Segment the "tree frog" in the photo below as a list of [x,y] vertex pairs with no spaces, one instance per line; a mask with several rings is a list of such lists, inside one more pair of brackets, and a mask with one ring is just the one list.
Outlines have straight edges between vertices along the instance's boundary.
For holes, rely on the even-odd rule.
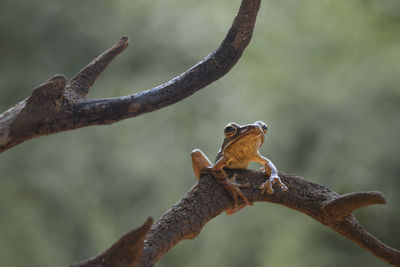
[[273,185],[277,183],[282,191],[288,191],[287,186],[283,183],[278,175],[278,171],[272,162],[268,159],[260,154],[258,150],[262,145],[266,134],[268,130],[267,126],[263,121],[258,121],[254,123],[242,126],[236,123],[232,122],[226,125],[224,129],[225,138],[213,165],[203,152],[198,149],[193,150],[191,154],[194,172],[198,181],[202,169],[207,168],[211,170],[218,183],[222,185],[230,194],[234,202],[234,211],[239,209],[238,204],[238,196],[244,201],[246,205],[253,205],[244,195],[239,188],[242,187],[249,187],[249,184],[236,184],[235,174],[230,180],[224,169],[244,169],[248,167],[249,162],[256,162],[265,166],[261,169],[267,174],[268,178],[264,183],[259,186],[262,195],[266,191],[269,195],[274,193]]

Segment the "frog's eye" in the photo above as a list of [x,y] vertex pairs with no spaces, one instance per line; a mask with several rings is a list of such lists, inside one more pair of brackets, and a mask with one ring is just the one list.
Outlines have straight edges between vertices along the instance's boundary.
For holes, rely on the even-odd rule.
[[229,137],[234,135],[236,133],[237,127],[233,126],[235,125],[229,124],[224,128],[224,134]]
[[264,124],[262,124],[262,128],[265,135],[266,134],[268,130],[267,126],[264,122]]
[[261,128],[264,134],[266,134],[268,130],[267,126],[264,122],[260,121],[256,121],[258,122],[255,122],[255,124],[259,125]]

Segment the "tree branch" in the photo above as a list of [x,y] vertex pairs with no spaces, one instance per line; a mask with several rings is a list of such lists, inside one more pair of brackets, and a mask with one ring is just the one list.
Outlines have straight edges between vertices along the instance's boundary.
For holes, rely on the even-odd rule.
[[[272,195],[266,194],[261,195],[259,187],[266,179],[265,173],[246,170],[226,170],[230,177],[236,172],[236,181],[241,184],[249,183],[250,187],[241,189],[245,196],[252,202],[258,201],[276,203],[301,212],[339,233],[386,262],[396,266],[400,266],[400,251],[386,245],[370,234],[365,229],[355,218],[351,213],[355,209],[374,204],[384,204],[385,200],[381,193],[375,191],[371,192],[357,192],[340,195],[325,186],[310,182],[301,177],[280,173],[279,175],[284,183],[288,186],[288,191],[284,192],[277,189]],[[187,239],[194,239],[199,234],[206,223],[224,211],[233,208],[233,202],[228,192],[218,184],[212,174],[208,171],[192,189],[176,204],[169,209],[149,230],[145,239],[143,253],[138,264],[142,267],[152,266],[166,253],[181,241]],[[111,266],[102,263],[99,259],[105,253],[73,267],[100,267]],[[131,255],[111,251],[123,259]],[[345,211],[337,211],[343,207]],[[92,265],[93,261],[98,265]],[[121,266],[131,266],[129,265],[117,265]]]
[[342,195],[335,199],[331,200],[327,202],[325,208],[326,212],[330,214],[335,217],[341,216],[344,217],[349,215],[355,210],[367,206],[375,204],[386,204],[386,201],[384,197],[380,192],[374,191],[369,191],[367,192],[355,192]]
[[[36,137],[93,125],[110,124],[121,120],[157,110],[180,101],[225,75],[237,62],[251,39],[261,0],[242,0],[240,8],[227,35],[218,48],[190,69],[168,82],[149,90],[123,97],[90,100],[84,99],[89,90],[110,62],[128,46],[128,38],[124,37],[113,46],[95,59],[69,81],[63,75],[57,75],[33,90],[31,96],[0,115],[0,153],[22,142]],[[180,201],[169,210],[150,228],[152,221],[148,220],[142,227],[123,236],[111,247],[103,253],[86,261],[73,265],[74,267],[95,266],[152,266],[170,249],[182,240],[195,238],[207,222],[225,210],[232,208],[232,200],[229,195],[215,180],[210,174],[206,174]],[[271,195],[261,195],[258,186],[265,181],[265,174],[244,170],[239,172],[237,183],[250,183],[250,188],[241,190],[250,201],[265,201],[280,204],[306,214],[315,220],[329,227],[390,264],[400,265],[400,251],[386,245],[367,232],[354,217],[351,213],[356,209],[373,204],[382,204],[386,202],[380,192],[358,192],[340,195],[324,186],[309,182],[300,177],[281,174],[282,181],[290,188],[287,192],[276,191]]]
[[124,37],[113,46],[95,59],[69,81],[64,77],[59,75],[45,83],[45,90],[42,85],[35,89],[31,97],[21,102],[0,115],[0,153],[22,142],[39,136],[46,135],[92,125],[110,124],[121,120],[157,110],[180,101],[225,75],[238,61],[251,39],[261,0],[242,0],[240,8],[225,38],[217,49],[187,71],[168,82],[149,90],[128,96],[104,99],[93,99],[89,100],[84,98],[95,81],[110,62],[128,46],[128,38]]
[[122,37],[116,44],[106,51],[100,55],[78,73],[66,84],[65,91],[65,95],[70,99],[77,99],[84,98],[96,80],[102,73],[108,65],[113,59],[127,48],[129,40],[129,37]]
[[136,267],[141,259],[143,250],[143,243],[144,239],[152,224],[152,220],[153,219],[149,218],[144,225],[137,229],[129,232],[125,234],[114,244],[108,249],[104,252],[97,256],[89,259],[88,260],[71,265],[71,267],[101,267],[99,266],[107,267]]
[[[306,214],[315,220],[329,227],[372,253],[383,260],[394,265],[400,265],[400,251],[386,245],[367,232],[354,217],[351,212],[355,209],[374,204],[382,204],[386,201],[380,192],[359,192],[347,194],[341,196],[327,187],[307,181],[301,177],[283,174],[279,174],[282,180],[289,188],[285,193],[277,189],[273,195],[261,195],[258,186],[267,179],[263,173],[246,170],[234,171],[239,174],[236,179],[238,183],[250,183],[251,188],[241,190],[249,200],[254,202],[259,201],[277,203]],[[151,228],[145,240],[143,258],[139,266],[151,266],[169,250],[182,240],[195,238],[207,222],[224,211],[233,207],[231,197],[215,180],[211,174],[207,174],[176,204],[165,213]],[[344,211],[338,212],[340,207],[344,207]],[[231,170],[229,176],[234,175]]]

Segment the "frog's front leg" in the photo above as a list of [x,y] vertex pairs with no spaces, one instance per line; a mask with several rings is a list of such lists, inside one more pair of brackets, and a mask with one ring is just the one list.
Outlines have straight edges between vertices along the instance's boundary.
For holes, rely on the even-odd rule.
[[253,205],[241,191],[236,183],[231,181],[226,173],[223,168],[227,163],[227,161],[225,157],[221,157],[214,165],[212,168],[213,173],[216,180],[220,185],[224,187],[224,189],[228,191],[228,192],[231,196],[234,202],[234,210],[238,210],[239,209],[238,200],[238,196],[244,201],[246,205],[252,206]]
[[273,184],[277,183],[282,191],[286,191],[288,190],[287,186],[283,183],[278,175],[278,173],[277,169],[272,162],[260,154],[258,153],[256,158],[252,160],[265,166],[265,171],[269,177],[266,182],[260,185],[261,193],[262,195],[266,190],[268,194],[273,194],[274,192],[273,188]]
[[213,165],[212,164],[205,154],[200,150],[198,149],[194,149],[191,153],[192,163],[194,172],[197,180],[199,180],[200,176],[201,170],[205,168],[209,168]]

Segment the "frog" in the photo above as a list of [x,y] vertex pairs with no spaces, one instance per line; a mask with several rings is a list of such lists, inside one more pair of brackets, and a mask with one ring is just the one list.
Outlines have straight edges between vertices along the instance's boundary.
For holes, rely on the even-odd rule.
[[[259,186],[261,193],[274,194],[273,185],[277,184],[282,191],[287,191],[288,187],[283,183],[278,175],[278,171],[272,161],[260,154],[259,149],[263,144],[268,130],[267,124],[262,121],[257,121],[254,123],[241,126],[237,123],[233,122],[228,123],[224,128],[224,139],[220,149],[216,156],[214,165],[200,149],[194,149],[191,154],[193,169],[197,180],[199,180],[203,171],[210,169],[217,182],[229,193],[233,200],[233,209],[228,209],[227,213],[231,214],[245,206],[251,206],[253,205],[239,188],[250,188],[250,183],[240,184],[236,183],[236,173],[231,177],[228,176],[224,169],[247,169],[250,162],[255,162],[264,166],[261,169],[268,177],[266,181]],[[245,202],[239,207],[238,196]]]

